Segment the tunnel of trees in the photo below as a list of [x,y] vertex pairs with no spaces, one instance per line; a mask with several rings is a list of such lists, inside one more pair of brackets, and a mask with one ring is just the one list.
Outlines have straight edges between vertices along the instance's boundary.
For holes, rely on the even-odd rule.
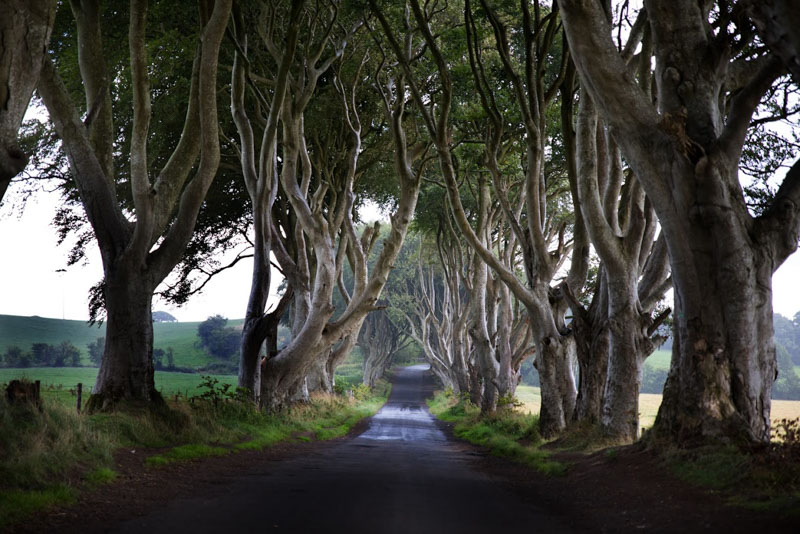
[[[239,383],[264,410],[277,410],[334,387],[334,371],[356,345],[364,352],[364,382],[371,386],[410,342],[417,345],[441,383],[491,413],[511,399],[527,362],[532,362],[542,392],[540,431],[553,438],[576,424],[597,425],[609,439],[625,443],[639,437],[638,392],[656,382],[642,370],[647,357],[671,336],[672,361],[663,390],[665,397],[649,440],[682,447],[717,440],[756,444],[770,440],[770,400],[779,367],[789,367],[800,342],[786,323],[775,319],[781,337],[776,351],[771,282],[773,273],[797,247],[800,224],[800,163],[796,162],[800,67],[800,13],[787,2],[557,0],[553,1],[214,0],[113,3],[45,0],[3,3],[0,12],[0,196],[25,165],[59,185],[64,202],[54,217],[61,235],[78,235],[70,261],[78,262],[87,247],[100,247],[104,274],[90,298],[92,319],[106,320],[106,338],[94,348],[100,370],[89,408],[110,411],[123,402],[162,404],[153,383],[154,368],[167,362],[153,351],[153,295],[184,304],[216,274],[250,256],[253,262],[250,294],[240,295],[243,329],[228,329],[220,316],[203,323],[200,335],[209,354],[238,362]],[[365,203],[378,204],[389,221],[367,225],[358,218]],[[42,124],[21,122],[29,104],[49,116]],[[229,266],[218,263],[220,253],[248,246]],[[281,321],[291,334],[278,343]],[[280,301],[267,303],[279,284]]]

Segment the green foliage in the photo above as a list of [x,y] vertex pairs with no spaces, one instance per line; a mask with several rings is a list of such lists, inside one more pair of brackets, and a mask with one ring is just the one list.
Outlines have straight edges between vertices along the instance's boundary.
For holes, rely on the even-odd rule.
[[87,344],[87,349],[89,357],[90,362],[95,366],[99,367],[101,363],[104,351],[105,343],[105,337],[98,337],[96,340]]
[[203,347],[207,350],[209,354],[218,359],[225,360],[229,359],[237,353],[240,344],[241,334],[237,329],[226,326],[228,319],[220,315],[214,315],[199,324],[197,328],[197,334]]
[[62,343],[56,346],[50,345],[43,343],[34,343],[31,347],[30,351],[26,352],[19,347],[14,345],[8,347],[0,360],[0,366],[9,367],[20,367],[24,368],[34,366],[41,366],[64,367],[66,366],[75,367],[80,365],[80,353],[79,349],[67,341],[63,341]]
[[776,342],[776,351],[778,371],[778,376],[773,386],[772,399],[800,400],[800,377],[797,373],[791,357],[784,346]]
[[497,401],[497,409],[503,409],[507,408],[510,409],[515,409],[523,407],[524,403],[522,402],[512,394],[507,395],[499,397]]

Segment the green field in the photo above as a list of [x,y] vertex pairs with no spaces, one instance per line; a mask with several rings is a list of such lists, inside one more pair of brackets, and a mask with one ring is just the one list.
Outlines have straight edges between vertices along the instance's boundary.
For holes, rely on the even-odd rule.
[[[96,379],[98,368],[37,368],[33,367],[24,369],[6,368],[0,369],[0,384],[7,384],[10,380],[23,378],[32,381],[41,380],[43,395],[52,395],[60,399],[74,396],[73,391],[78,383],[82,383],[87,396]],[[180,373],[155,371],[155,386],[163,395],[167,396],[180,393],[189,396],[196,395],[201,391],[198,387],[204,375],[198,374]],[[222,383],[236,384],[238,378],[234,375],[211,375]]]
[[669,370],[671,358],[671,350],[655,350],[645,361],[645,365],[649,366],[654,369],[660,369]]
[[[80,350],[83,364],[89,365],[87,344],[105,335],[105,325],[91,327],[87,322],[81,321],[53,319],[35,316],[27,317],[0,315],[0,354],[4,353],[9,346],[17,346],[27,352],[33,343],[46,343],[52,345],[58,345],[65,341],[72,343]],[[154,348],[166,350],[171,347],[174,353],[175,363],[178,367],[200,367],[215,361],[199,346],[197,332],[198,322],[177,322],[175,323],[154,323]],[[226,326],[241,327],[243,320],[229,320]]]

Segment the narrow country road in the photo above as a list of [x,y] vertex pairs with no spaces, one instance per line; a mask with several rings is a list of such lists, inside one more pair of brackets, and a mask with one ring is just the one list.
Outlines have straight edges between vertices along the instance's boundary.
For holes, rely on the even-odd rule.
[[393,390],[388,403],[370,420],[368,429],[359,436],[271,466],[265,466],[195,497],[179,499],[151,514],[111,527],[112,531],[133,533],[182,532],[286,532],[403,533],[488,533],[501,531],[569,532],[569,528],[530,502],[524,501],[502,482],[472,468],[471,449],[449,440],[438,428],[424,401],[428,388],[424,374],[426,365],[401,369],[395,374]]

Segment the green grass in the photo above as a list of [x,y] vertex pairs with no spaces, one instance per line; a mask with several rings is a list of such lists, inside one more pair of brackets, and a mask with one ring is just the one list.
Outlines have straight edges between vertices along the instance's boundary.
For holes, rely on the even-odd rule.
[[655,350],[645,361],[645,365],[649,366],[654,369],[658,369],[669,370],[671,359],[671,350]]
[[732,446],[710,446],[681,451],[675,450],[665,452],[664,457],[668,468],[679,478],[691,484],[709,489],[723,496],[730,504],[754,510],[766,511],[778,515],[800,518],[800,444],[794,443],[789,445],[773,443],[770,447],[756,451],[744,451]]
[[63,485],[40,490],[25,491],[21,490],[0,490],[0,527],[12,524],[38,512],[52,507],[68,505],[75,502],[76,491]]
[[150,456],[146,460],[147,465],[152,466],[163,466],[172,463],[182,461],[225,455],[229,453],[229,449],[202,444],[189,444],[175,447],[164,453]]
[[549,453],[539,448],[544,442],[538,432],[538,416],[522,413],[512,410],[500,410],[493,416],[481,416],[478,408],[465,401],[458,401],[453,396],[439,391],[428,403],[431,412],[442,420],[454,423],[454,434],[462,439],[487,448],[492,454],[508,458],[527,465],[546,475],[563,475],[566,471],[565,464],[549,459]]
[[100,485],[112,482],[117,479],[117,472],[112,469],[105,467],[100,467],[86,474],[85,478],[88,484],[93,485]]

